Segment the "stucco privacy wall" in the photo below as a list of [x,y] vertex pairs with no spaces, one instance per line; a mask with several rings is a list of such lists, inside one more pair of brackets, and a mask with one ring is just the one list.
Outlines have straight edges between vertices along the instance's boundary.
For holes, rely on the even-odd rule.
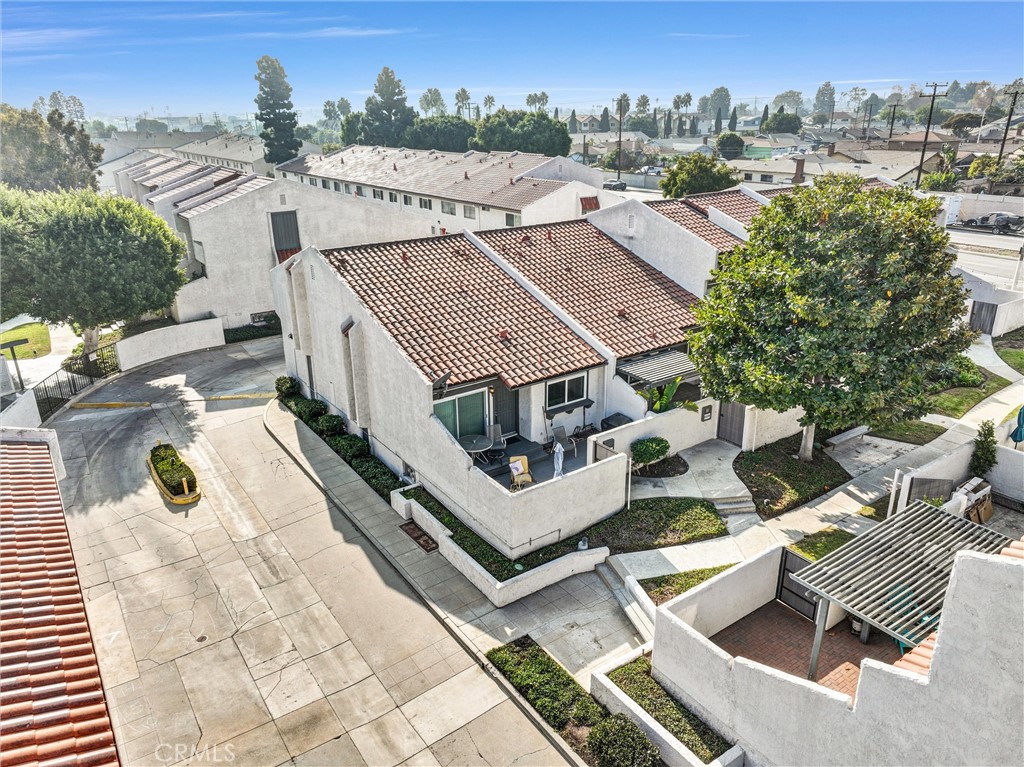
[[0,413],[0,424],[4,427],[24,427],[33,428],[41,425],[41,420],[34,392],[30,389],[19,394],[15,400]]
[[962,220],[983,215],[991,212],[1004,211],[1019,215],[1024,215],[1024,198],[1017,196],[1007,196],[983,194],[939,193],[932,194],[947,200],[953,197],[961,197],[960,213],[958,218]]
[[741,450],[750,451],[798,433],[802,430],[799,420],[804,414],[804,410],[799,407],[782,412],[771,410],[763,410],[747,405],[744,423],[744,430]]
[[997,463],[985,477],[991,483],[994,493],[1019,502],[1024,502],[1024,452],[1000,445],[996,449]]
[[818,765],[822,764],[867,765],[945,764],[1018,765],[1024,762],[1024,606],[1024,560],[962,551],[957,557],[945,602],[929,676],[870,660],[863,660],[856,700],[813,683],[742,658],[732,658],[676,614],[692,593],[658,609],[653,660],[655,677],[686,705],[691,705],[713,726],[745,748],[749,764]]
[[958,447],[948,454],[941,456],[911,472],[907,472],[902,479],[900,494],[894,507],[894,511],[901,511],[912,501],[925,496],[919,488],[915,489],[912,497],[911,490],[912,480],[916,478],[925,479],[943,479],[952,482],[954,487],[969,478],[968,468],[974,448],[973,440]]
[[[631,456],[631,444],[638,439],[661,437],[670,443],[670,455],[716,437],[719,402],[708,397],[695,403],[697,407],[696,412],[680,408],[657,414],[650,413],[643,419],[599,433],[588,439],[588,461],[594,461],[594,451],[590,443],[595,441],[604,444],[610,439],[614,440],[614,449],[619,452]],[[710,418],[702,421],[702,412],[705,407],[711,407]]]
[[995,319],[993,323],[992,334],[995,337],[1005,334],[1024,326],[1024,298],[998,305]]
[[214,318],[157,329],[121,340],[115,344],[122,371],[127,371],[153,361],[212,347],[222,346],[225,342],[222,323],[219,319]]
[[970,295],[965,304],[965,316],[970,318],[974,301],[996,304],[996,312],[991,332],[994,338],[1024,326],[1024,300],[1019,291],[1011,290],[996,286],[982,277],[960,269],[954,269],[952,273],[962,275],[965,286],[970,290]]

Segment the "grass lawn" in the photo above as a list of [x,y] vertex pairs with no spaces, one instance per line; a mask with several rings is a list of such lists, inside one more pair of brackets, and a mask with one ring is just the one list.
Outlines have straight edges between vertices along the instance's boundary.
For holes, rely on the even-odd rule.
[[651,662],[646,656],[641,657],[611,672],[608,677],[614,683],[706,764],[720,756],[730,748],[730,744],[697,716],[673,698],[651,675]]
[[732,567],[733,563],[720,566],[691,570],[658,577],[644,579],[639,581],[640,585],[651,598],[655,605],[660,605],[689,590],[720,573]]
[[945,433],[945,427],[918,420],[912,420],[884,427],[873,429],[870,434],[876,437],[918,445],[923,445],[928,443]]
[[586,535],[590,549],[606,545],[613,554],[672,546],[713,538],[727,534],[726,526],[711,504],[703,500],[687,498],[659,498],[634,501],[632,507],[564,540],[538,550],[512,561],[493,548],[422,488],[415,488],[404,493],[406,497],[416,500],[453,532],[453,541],[499,581],[506,580],[576,550],[581,538]]
[[[50,353],[51,347],[49,329],[44,323],[29,323],[0,334],[0,344],[15,340],[28,339],[29,343],[21,345],[15,348],[18,359],[26,359],[44,356]],[[2,351],[7,360],[12,358],[11,349],[6,349]]]
[[794,457],[799,450],[802,435],[798,434],[761,447],[754,451],[740,453],[734,461],[733,468],[739,478],[748,488],[761,515],[768,518],[775,516],[815,498],[842,484],[852,478],[843,468],[822,450],[815,449],[811,463],[803,463]]
[[1024,327],[993,339],[993,346],[997,354],[1002,360],[1020,373],[1024,373]]
[[945,390],[931,396],[930,400],[932,411],[953,418],[960,418],[981,401],[1003,388],[1009,385],[1009,381],[979,366],[978,370],[984,375],[985,379],[980,387],[956,387]]
[[890,501],[890,495],[887,495],[867,505],[862,507],[858,513],[861,515],[879,522],[886,518]]
[[790,545],[789,548],[813,561],[820,559],[854,538],[854,534],[835,527],[830,527],[804,537],[799,541]]

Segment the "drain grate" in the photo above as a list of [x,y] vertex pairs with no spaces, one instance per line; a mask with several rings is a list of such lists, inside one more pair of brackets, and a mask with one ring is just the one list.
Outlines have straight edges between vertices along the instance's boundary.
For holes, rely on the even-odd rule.
[[437,542],[418,526],[415,521],[411,520],[401,525],[400,529],[412,538],[425,552],[429,553],[437,550],[438,546]]

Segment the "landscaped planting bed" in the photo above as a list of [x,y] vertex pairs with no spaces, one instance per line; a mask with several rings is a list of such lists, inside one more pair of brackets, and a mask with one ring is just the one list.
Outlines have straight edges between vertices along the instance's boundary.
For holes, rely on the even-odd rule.
[[1024,328],[1020,328],[1002,336],[993,339],[993,347],[999,357],[1008,365],[1020,373],[1024,373]]
[[870,435],[879,438],[919,445],[923,445],[928,443],[945,433],[945,427],[919,420],[912,420],[884,427],[872,428]]
[[698,717],[677,701],[651,676],[651,662],[645,655],[609,673],[608,678],[706,764],[724,754],[732,745]]
[[789,548],[804,556],[812,561],[822,558],[850,541],[855,537],[853,533],[834,527],[829,527],[806,536],[802,539],[790,545]]
[[[632,765],[639,767],[657,764],[658,751],[648,740],[631,721],[621,716],[613,717],[584,690],[571,675],[527,635],[486,653],[487,657],[552,728],[590,765]],[[614,759],[623,740],[628,740],[630,746],[626,755],[631,761]]]
[[149,461],[159,481],[170,496],[185,499],[195,495],[198,485],[194,472],[180,456],[174,447],[169,444],[158,444],[150,450]]
[[275,312],[261,324],[250,324],[235,328],[231,328],[224,331],[225,343],[234,343],[281,335],[281,323]]
[[514,561],[505,557],[463,523],[425,489],[417,487],[403,492],[403,496],[417,501],[452,532],[452,540],[497,580],[504,581],[577,550],[580,539],[587,536],[589,548],[605,546],[614,554],[690,543],[727,534],[727,529],[712,505],[704,500],[685,498],[662,498],[634,501],[631,509],[622,511],[607,519],[559,542],[534,551]]
[[735,564],[728,564],[715,567],[696,569],[668,575],[639,580],[640,585],[652,600],[656,606],[666,603],[677,596],[697,586],[731,567]]
[[802,462],[796,457],[801,443],[801,435],[797,434],[762,447],[754,451],[740,453],[735,460],[733,466],[735,473],[750,491],[760,514],[768,519],[820,496],[846,482],[851,478],[845,470],[821,449],[815,447],[811,462]]
[[931,396],[930,403],[933,412],[953,418],[960,418],[980,402],[1010,384],[1008,380],[999,376],[984,368],[978,368],[983,380],[979,386],[959,386],[943,390]]

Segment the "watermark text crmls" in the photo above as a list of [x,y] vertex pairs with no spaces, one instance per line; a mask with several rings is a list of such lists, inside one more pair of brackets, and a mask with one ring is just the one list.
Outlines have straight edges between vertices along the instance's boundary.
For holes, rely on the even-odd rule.
[[198,748],[194,745],[179,743],[175,744],[161,743],[156,748],[154,754],[163,763],[176,763],[187,758],[192,759],[195,764],[208,764],[231,763],[235,760],[234,746],[230,744],[223,744]]

